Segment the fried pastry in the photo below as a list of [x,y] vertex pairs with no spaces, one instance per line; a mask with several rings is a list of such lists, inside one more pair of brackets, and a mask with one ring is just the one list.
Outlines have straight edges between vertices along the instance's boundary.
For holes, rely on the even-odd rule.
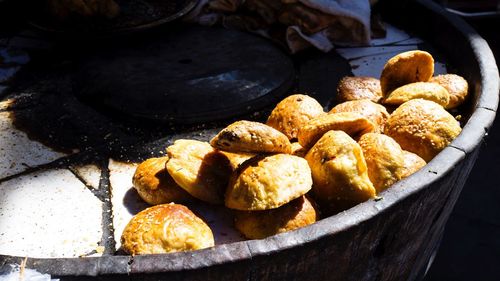
[[226,192],[225,201],[225,205],[229,208],[239,210],[264,210],[277,208],[307,193],[311,188],[312,184],[311,171],[305,159],[296,156],[285,154],[276,154],[269,156],[257,156],[243,163],[238,170],[232,175]]
[[352,137],[357,138],[363,134],[366,133],[375,131],[375,127],[374,123],[360,113],[348,112],[341,112],[339,113],[332,113],[320,116],[311,120],[304,126],[299,129],[298,138],[299,143],[306,149],[311,147],[327,132],[331,130],[338,130],[343,131]]
[[285,232],[300,228],[316,222],[319,218],[319,214],[316,209],[313,201],[305,196],[302,196],[276,209],[260,211],[235,211],[235,226],[247,239],[262,239],[276,234]]
[[212,146],[223,151],[234,152],[261,153],[290,153],[291,149],[291,144],[288,138],[281,132],[267,125],[258,122],[248,121],[236,121],[221,131],[209,142]]
[[362,136],[358,142],[362,150],[368,169],[368,175],[378,194],[393,184],[403,178],[405,164],[405,160],[403,151],[398,143],[390,137],[379,133],[367,133]]
[[376,195],[376,191],[368,176],[368,171],[366,162],[359,144],[343,131],[334,131],[332,130],[323,135],[319,141],[311,148],[305,157],[311,168],[314,185],[312,191],[319,204],[326,209],[328,213],[335,213],[349,208],[357,204],[372,198]]
[[398,54],[387,61],[382,71],[380,79],[382,94],[386,96],[395,89],[407,84],[418,82],[426,82],[431,78],[434,72],[434,59],[430,53],[423,51],[416,50],[414,51],[410,51]]
[[132,218],[125,228],[121,237],[121,241],[123,250],[132,255],[153,254],[158,254],[202,249],[214,246],[214,238],[211,230],[206,223],[185,206],[177,204],[163,204],[148,208],[140,212]]
[[435,156],[451,142],[462,131],[457,120],[441,106],[434,102],[422,99],[415,99],[404,103],[400,106],[392,113],[387,122],[384,130],[385,134],[389,135],[398,142],[402,149],[415,153],[426,161],[430,161]]
[[351,101],[355,100],[368,99],[376,103],[380,101],[383,97],[380,84],[380,80],[372,77],[345,77],[340,80],[337,89],[337,101],[340,102]]
[[278,103],[271,113],[266,123],[268,125],[278,130],[286,135],[289,139],[293,139],[297,138],[297,134],[298,128],[302,127],[310,120],[320,115],[324,114],[323,107],[313,98],[309,96],[300,94],[292,95],[284,99]]
[[241,153],[222,151],[218,151],[222,154],[228,159],[230,165],[232,170],[235,171],[242,163],[251,158],[255,156],[257,154],[245,153]]
[[360,100],[356,100],[344,102],[333,107],[329,112],[329,113],[351,112],[358,113],[362,115],[372,122],[376,126],[374,132],[383,132],[383,127],[389,115],[385,107],[370,100],[366,99],[362,99]]
[[416,172],[426,165],[426,161],[424,160],[419,156],[411,152],[404,150],[403,149],[404,161],[404,166],[402,178],[405,178]]
[[307,152],[307,149],[306,149],[303,147],[297,142],[293,142],[292,145],[292,149],[291,154],[300,157],[304,158]]
[[449,102],[445,107],[447,109],[451,109],[455,108],[459,106],[464,102],[468,95],[468,84],[466,80],[462,77],[458,75],[454,74],[445,74],[443,75],[438,75],[430,79],[430,82],[434,82],[444,87],[449,93],[450,97]]
[[133,185],[142,199],[150,205],[155,205],[173,202],[185,202],[191,200],[192,198],[189,194],[176,183],[167,171],[165,166],[169,158],[167,157],[160,157],[158,158],[151,158],[144,161],[137,167],[132,180]]
[[179,186],[195,197],[203,201],[215,204],[223,203],[223,196],[232,170],[228,158],[212,147],[208,143],[194,140],[178,140],[172,145],[167,148],[167,153],[170,158],[166,165],[168,172]]
[[390,93],[383,101],[384,104],[396,105],[400,105],[409,100],[419,98],[428,100],[433,101],[439,104],[445,108],[448,104],[450,99],[450,95],[446,89],[437,83],[429,82],[416,82],[401,86]]

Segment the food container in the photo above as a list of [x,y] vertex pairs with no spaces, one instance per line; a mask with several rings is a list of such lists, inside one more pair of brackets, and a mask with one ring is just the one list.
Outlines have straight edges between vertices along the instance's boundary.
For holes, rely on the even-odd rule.
[[[424,168],[380,194],[380,198],[368,201],[336,215],[324,219],[310,226],[260,240],[252,240],[221,245],[203,250],[160,255],[128,256],[124,255],[80,258],[68,258],[46,259],[28,258],[26,266],[65,280],[298,280],[414,280],[423,278],[432,256],[438,247],[447,220],[480,151],[481,146],[494,119],[498,104],[499,82],[498,71],[492,54],[486,42],[460,18],[447,13],[430,0],[412,1],[385,1],[383,7],[385,19],[417,34],[446,55],[447,62],[455,67],[469,82],[472,97],[469,104],[468,120],[459,136]],[[1,265],[20,263],[24,258],[3,256],[0,259]]]

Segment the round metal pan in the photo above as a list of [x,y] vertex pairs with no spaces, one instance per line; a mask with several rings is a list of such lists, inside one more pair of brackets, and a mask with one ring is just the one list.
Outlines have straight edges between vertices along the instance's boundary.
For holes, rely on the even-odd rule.
[[[455,67],[470,83],[472,98],[470,102],[471,114],[460,135],[445,149],[421,170],[384,191],[378,199],[368,201],[339,214],[324,219],[310,226],[260,240],[252,240],[221,245],[197,251],[157,255],[131,256],[122,255],[82,258],[28,259],[26,266],[65,280],[415,280],[422,279],[431,256],[438,244],[446,222],[477,157],[486,134],[495,117],[498,105],[499,81],[498,70],[492,53],[487,44],[472,28],[459,18],[446,12],[430,0],[404,1],[384,1],[385,19],[415,33],[447,55],[447,62]],[[0,266],[15,263],[20,264],[24,257],[1,256]]]
[[115,2],[119,5],[121,10],[119,15],[113,19],[97,19],[87,20],[82,18],[78,19],[70,19],[62,22],[54,19],[47,10],[44,5],[44,1],[29,1],[34,8],[28,10],[28,21],[32,27],[59,37],[78,38],[91,38],[108,35],[123,34],[144,30],[159,26],[173,21],[185,15],[193,9],[197,4],[199,0],[176,0],[172,1],[150,0],[116,0]]

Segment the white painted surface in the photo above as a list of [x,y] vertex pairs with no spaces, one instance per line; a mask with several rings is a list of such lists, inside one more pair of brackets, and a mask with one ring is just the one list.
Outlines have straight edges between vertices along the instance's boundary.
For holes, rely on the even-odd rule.
[[13,179],[0,184],[0,254],[5,255],[23,256],[45,258],[68,257],[76,257],[90,253],[97,248],[102,235],[102,204],[69,170],[53,170],[35,173]]
[[0,112],[0,160],[0,179],[23,172],[30,167],[34,167],[54,161],[66,155],[66,154],[55,151],[38,142],[29,139],[25,133],[15,128],[12,123],[9,112]]
[[386,37],[377,39],[372,39],[370,43],[371,46],[378,46],[392,44],[410,39],[410,35],[408,34],[404,31],[393,26],[389,24],[385,23],[386,29]]
[[5,271],[0,274],[0,281],[59,281],[59,279],[52,279],[50,275],[41,273],[33,269],[27,268],[21,268],[21,266],[16,264],[10,264],[10,270]]
[[109,164],[111,191],[111,199],[112,205],[114,234],[116,243],[116,249],[119,249],[121,245],[120,238],[126,225],[135,214],[148,207],[149,205],[142,200],[133,189],[132,182],[132,177],[138,164],[131,164],[115,161],[110,159]]
[[99,167],[93,164],[89,164],[89,165],[78,166],[74,166],[70,167],[73,172],[89,186],[95,189],[98,189],[101,177],[101,171]]
[[358,59],[363,57],[370,56],[386,54],[401,53],[403,52],[417,49],[417,45],[412,45],[408,46],[406,45],[404,46],[398,46],[366,47],[344,48],[337,49],[337,52],[344,58],[349,60],[354,59]]
[[412,37],[412,38],[395,43],[395,45],[410,45],[421,44],[425,42],[420,38],[416,37]]
[[[351,64],[353,74],[356,76],[367,76],[371,77],[380,78],[383,68],[386,62],[391,58],[402,52],[393,52],[376,55],[363,57],[358,59],[355,59],[348,62]],[[416,46],[407,46],[408,50],[413,50],[417,49]]]

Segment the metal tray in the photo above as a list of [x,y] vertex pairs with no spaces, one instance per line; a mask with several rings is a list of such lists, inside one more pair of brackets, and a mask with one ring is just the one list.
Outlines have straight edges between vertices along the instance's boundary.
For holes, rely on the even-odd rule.
[[[498,105],[499,81],[498,70],[493,56],[487,44],[472,28],[459,18],[448,13],[430,0],[404,1],[382,1],[386,20],[414,32],[446,55],[446,60],[469,81],[472,97],[469,103],[470,114],[461,134],[443,151],[417,173],[397,183],[381,194],[381,199],[367,201],[344,212],[324,219],[310,226],[260,240],[252,240],[219,245],[205,250],[158,255],[131,256],[123,255],[107,255],[100,257],[43,259],[30,257],[25,265],[65,280],[397,280],[414,280],[421,279],[438,244],[446,222],[477,157],[486,134],[495,117]],[[13,263],[21,263],[24,257],[0,256],[0,266]],[[314,54],[312,65],[327,61],[331,58],[328,54]],[[330,76],[338,70],[325,66],[320,76]],[[315,80],[320,73],[304,73]]]
[[120,15],[113,19],[109,20],[104,19],[100,20],[85,21],[84,19],[70,20],[66,22],[59,22],[51,18],[43,5],[43,1],[29,1],[34,7],[28,11],[28,19],[30,24],[34,27],[40,30],[57,36],[71,38],[78,38],[82,39],[108,35],[113,35],[133,32],[152,28],[175,20],[185,15],[195,7],[199,0],[179,0],[171,1],[149,0],[116,0],[121,9]]

